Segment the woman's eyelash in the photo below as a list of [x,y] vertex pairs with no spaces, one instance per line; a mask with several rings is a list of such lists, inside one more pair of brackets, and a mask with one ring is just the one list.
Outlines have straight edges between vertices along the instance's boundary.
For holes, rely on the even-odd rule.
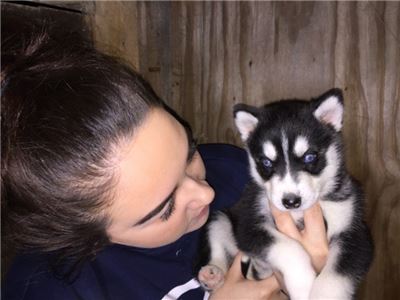
[[174,211],[175,209],[175,200],[174,195],[173,195],[171,200],[165,212],[160,217],[162,221],[167,221],[170,217]]

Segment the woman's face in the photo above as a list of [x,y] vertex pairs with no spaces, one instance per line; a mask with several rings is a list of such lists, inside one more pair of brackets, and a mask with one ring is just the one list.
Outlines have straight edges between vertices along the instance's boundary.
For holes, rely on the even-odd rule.
[[120,146],[118,164],[116,185],[114,198],[108,210],[111,219],[111,223],[107,230],[110,240],[115,243],[146,248],[162,246],[175,241],[185,234],[199,228],[205,224],[209,213],[209,205],[214,197],[214,191],[205,180],[205,168],[199,153],[191,147],[193,141],[184,128],[174,117],[164,110],[158,108],[152,110],[138,129],[131,140]]

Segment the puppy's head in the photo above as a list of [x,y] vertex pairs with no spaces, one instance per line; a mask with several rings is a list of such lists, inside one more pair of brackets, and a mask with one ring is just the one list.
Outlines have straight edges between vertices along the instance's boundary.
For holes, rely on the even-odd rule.
[[243,104],[237,104],[234,108],[234,121],[248,152],[252,177],[266,192],[269,199],[279,210],[304,210],[310,207],[318,200],[333,191],[338,181],[338,176],[343,165],[341,135],[343,112],[343,101],[342,92],[338,89],[332,89],[321,96],[310,101],[298,100],[284,100],[271,103],[261,107],[255,107]]

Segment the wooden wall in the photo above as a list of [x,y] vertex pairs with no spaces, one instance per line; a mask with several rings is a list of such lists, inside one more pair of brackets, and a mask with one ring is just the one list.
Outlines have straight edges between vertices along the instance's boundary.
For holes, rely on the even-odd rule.
[[[374,263],[360,292],[359,299],[399,299],[400,295],[400,35],[400,2],[150,2],[106,1],[86,1],[82,2],[65,2],[67,8],[78,10],[90,28],[97,47],[111,54],[121,56],[138,70],[151,82],[157,93],[189,121],[201,142],[225,142],[242,145],[233,124],[231,111],[233,104],[240,102],[258,105],[278,99],[291,97],[308,98],[315,96],[334,86],[343,88],[345,97],[345,114],[344,129],[347,163],[350,170],[363,184],[367,193],[366,218],[375,239],[376,251]],[[50,0],[39,3],[54,5]],[[70,23],[76,24],[76,13]]]
[[[316,96],[333,86],[343,88],[345,97],[345,113],[344,130],[348,168],[363,184],[367,193],[366,216],[375,240],[376,252],[374,263],[359,295],[359,299],[400,299],[400,69],[400,2],[139,2],[130,7],[132,16],[127,27],[124,20],[129,11],[118,12],[111,18],[113,26],[117,22],[127,38],[134,36],[137,40],[136,49],[127,48],[115,41],[114,46],[127,53],[128,60],[136,62],[136,67],[150,81],[157,92],[192,124],[195,132],[202,142],[226,142],[241,145],[239,137],[233,125],[231,114],[233,104],[243,102],[259,105],[276,99],[292,97],[305,98]],[[103,23],[99,22],[98,31],[107,30],[108,22]],[[108,3],[96,3],[101,12]]]

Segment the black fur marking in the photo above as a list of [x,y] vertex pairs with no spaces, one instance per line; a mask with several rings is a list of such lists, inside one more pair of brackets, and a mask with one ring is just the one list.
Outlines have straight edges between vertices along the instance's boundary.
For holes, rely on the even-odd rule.
[[344,275],[350,276],[359,282],[366,274],[372,262],[374,249],[371,235],[364,222],[362,222],[348,231],[343,232],[339,237],[341,250],[337,266],[337,272]]
[[260,187],[254,182],[250,182],[246,187],[239,202],[238,202],[227,212],[233,226],[233,230],[239,249],[246,253],[250,253],[253,255],[258,255],[273,242],[273,237],[265,230],[263,230],[259,224],[263,224],[270,217],[265,215],[260,215],[257,204],[260,191]]

